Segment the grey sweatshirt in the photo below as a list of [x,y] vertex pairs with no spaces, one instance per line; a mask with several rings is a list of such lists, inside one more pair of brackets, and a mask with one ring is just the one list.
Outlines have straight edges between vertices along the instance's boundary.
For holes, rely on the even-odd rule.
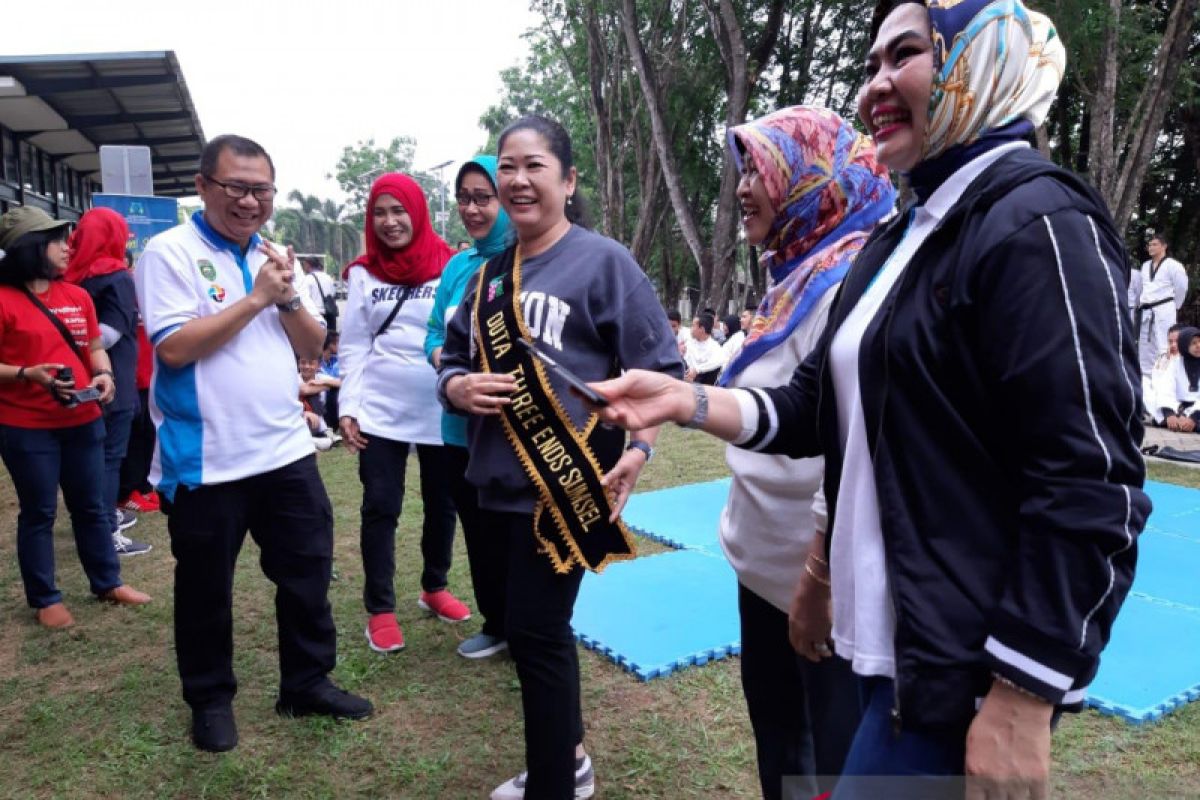
[[[615,376],[621,369],[642,368],[681,377],[683,368],[667,318],[646,276],[623,245],[575,225],[556,244],[543,253],[522,261],[521,303],[526,325],[536,345],[586,382]],[[468,480],[480,489],[480,505],[491,510],[531,513],[536,494],[505,436],[500,418],[471,416],[468,423]],[[472,282],[448,327],[438,377],[438,397],[448,410],[457,411],[446,399],[445,386],[450,377],[479,369],[479,360],[472,343],[472,315],[477,282]],[[584,404],[567,390],[567,385],[551,375],[550,384],[578,429],[588,419]],[[602,466],[609,468],[613,459],[600,457]]]

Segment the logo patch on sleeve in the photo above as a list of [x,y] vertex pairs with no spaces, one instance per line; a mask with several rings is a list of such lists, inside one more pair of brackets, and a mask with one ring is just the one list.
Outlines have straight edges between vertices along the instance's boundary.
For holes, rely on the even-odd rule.
[[214,283],[208,290],[208,295],[215,303],[222,303],[226,296],[224,288],[219,285]]
[[201,259],[197,261],[197,267],[202,276],[207,280],[212,281],[216,279],[216,270],[212,262],[206,259]]

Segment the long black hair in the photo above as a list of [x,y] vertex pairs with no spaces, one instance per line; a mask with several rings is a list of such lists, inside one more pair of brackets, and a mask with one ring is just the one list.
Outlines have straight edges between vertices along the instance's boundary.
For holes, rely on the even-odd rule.
[[[539,135],[545,141],[551,152],[560,163],[561,177],[565,179],[574,165],[572,145],[569,134],[561,124],[547,117],[535,114],[521,117],[507,125],[500,134],[497,146],[497,157],[502,151],[508,136],[520,130],[529,130]],[[590,227],[585,203],[577,181],[577,191],[568,198],[564,211],[568,221],[586,228]]]
[[47,247],[54,242],[66,241],[70,227],[65,225],[47,231],[34,231],[21,236],[12,246],[5,251],[5,257],[0,262],[0,285],[19,286],[34,280],[43,279],[51,279],[57,277],[55,268],[46,257]]

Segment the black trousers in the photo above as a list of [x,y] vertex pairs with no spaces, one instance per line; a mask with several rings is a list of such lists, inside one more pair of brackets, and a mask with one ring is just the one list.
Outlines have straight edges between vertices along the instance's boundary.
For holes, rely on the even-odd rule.
[[741,630],[741,665],[743,689],[756,742],[758,768],[764,800],[787,798],[809,798],[832,788],[843,766],[861,718],[859,679],[852,673],[849,662],[834,656],[815,664],[799,656],[789,643],[787,615],[739,582],[738,593]]
[[156,443],[156,431],[150,415],[148,399],[148,390],[142,388],[139,392],[139,407],[132,423],[125,455],[120,467],[118,502],[125,499],[135,490],[144,493],[153,489],[147,480]]
[[338,431],[340,426],[339,407],[338,403],[340,387],[330,387],[325,391],[324,410],[323,417],[328,427],[334,431]]
[[479,506],[477,489],[465,477],[469,456],[466,447],[446,445],[447,480],[459,520],[462,525],[477,610],[483,617],[482,633],[502,639],[506,638],[505,618],[508,565],[508,549],[506,538],[489,520]]
[[194,708],[230,702],[238,688],[233,671],[232,590],[236,559],[248,531],[260,548],[263,573],[277,586],[275,599],[281,679],[280,687],[283,692],[306,692],[323,682],[335,664],[336,632],[327,595],[332,565],[333,521],[330,502],[318,472],[314,454],[283,467],[237,481],[188,489],[180,486],[171,502],[163,498],[173,554],[176,560],[174,603],[175,645],[184,698]]
[[[394,576],[395,572],[395,533],[402,509],[405,486],[405,473],[410,444],[367,435],[368,445],[359,455],[359,474],[363,489],[360,538],[365,580],[364,605],[371,615],[395,610]],[[446,447],[439,445],[417,445],[424,518],[422,528],[421,549],[423,560],[421,588],[428,593],[446,588],[452,559],[453,538],[455,529],[455,510],[449,487]]]
[[583,739],[578,655],[571,620],[584,569],[577,567],[566,575],[556,573],[545,555],[538,553],[532,527],[533,515],[489,512],[496,534],[506,537],[508,549],[507,612],[506,620],[508,649],[515,663],[522,694],[528,779],[525,796],[527,800],[560,800],[573,797],[575,748]]

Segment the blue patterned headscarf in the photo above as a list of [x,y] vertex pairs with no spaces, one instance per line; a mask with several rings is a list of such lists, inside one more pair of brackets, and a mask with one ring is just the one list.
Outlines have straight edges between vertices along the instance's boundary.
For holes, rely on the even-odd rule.
[[908,176],[920,197],[924,198],[958,168],[986,150],[1025,137],[1044,121],[1062,80],[1066,60],[1065,49],[1049,17],[1030,10],[1019,0],[925,0],[929,15],[935,72],[922,160]]
[[743,345],[718,380],[724,386],[749,365],[786,339],[817,305],[823,293],[840,282],[874,226],[893,210],[895,193],[885,168],[876,161],[874,144],[835,113],[824,108],[798,106],[782,109],[755,121],[731,128],[727,140],[739,170],[748,158],[758,174],[777,214],[766,237],[761,263],[769,272],[772,284],[754,317]]

